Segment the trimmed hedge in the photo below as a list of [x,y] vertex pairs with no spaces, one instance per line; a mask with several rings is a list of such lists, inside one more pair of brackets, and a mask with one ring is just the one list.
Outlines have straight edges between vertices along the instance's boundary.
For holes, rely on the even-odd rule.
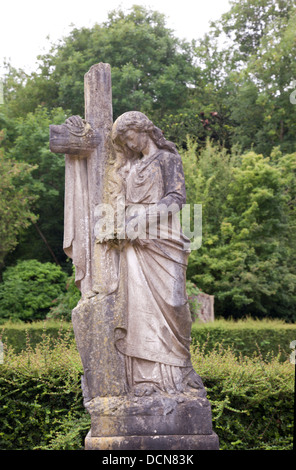
[[31,348],[35,348],[43,339],[44,335],[49,336],[54,339],[69,335],[74,338],[73,328],[71,323],[62,320],[58,321],[52,320],[46,320],[30,323],[16,322],[18,323],[8,322],[0,326],[0,340],[8,346],[13,348],[16,353],[19,353],[27,348],[29,343]]
[[259,355],[251,358],[243,357],[238,358],[230,349],[225,349],[220,345],[216,345],[216,349],[207,354],[197,345],[192,355],[192,361],[195,369],[202,378],[207,389],[207,395],[212,407],[213,427],[219,437],[221,450],[292,450],[293,444],[294,396],[294,366],[289,361],[281,362],[277,356],[267,362]]
[[[90,419],[83,406],[80,381],[82,371],[81,362],[72,336],[70,332],[55,339],[45,334],[33,350],[28,343],[22,354],[16,354],[10,347],[4,349],[4,363],[0,365],[0,450],[27,450],[31,449],[68,450],[83,449],[84,439],[90,427]],[[207,353],[204,347],[198,344],[192,350],[192,363],[205,384],[212,407],[213,426],[219,437],[221,450],[243,449],[247,450],[266,449],[274,449],[288,450],[292,448],[293,423],[294,367],[289,361],[280,362],[278,357],[270,358],[269,362],[264,361],[260,355],[249,358],[239,358],[229,349],[217,344],[213,350]]]
[[296,324],[289,324],[279,320],[260,320],[250,319],[234,321],[220,319],[210,323],[194,323],[192,329],[192,342],[193,346],[197,344],[202,345],[205,352],[212,351],[218,343],[226,348],[230,347],[237,357],[241,355],[250,357],[254,354],[260,354],[266,361],[274,356],[278,356],[280,361],[284,361],[288,359],[291,353],[290,345],[291,341],[296,340]]
[[28,343],[27,348],[20,354],[16,354],[12,349],[4,347],[4,361],[0,368],[0,420],[1,424],[0,439],[0,450],[18,450],[51,449],[62,450],[83,448],[83,440],[90,427],[89,415],[84,410],[81,391],[81,382],[82,366],[73,339],[70,335],[54,339],[47,335],[43,335],[42,341],[37,344],[34,351]]
[[[221,344],[225,347],[231,347],[234,353],[239,357],[239,355],[248,356],[259,353],[268,361],[268,358],[279,354],[279,358],[283,361],[287,359],[291,353],[290,346],[291,341],[296,340],[296,324],[288,324],[279,320],[257,320],[251,319],[235,321],[218,319],[211,323],[194,323],[192,329],[192,346],[198,344],[203,346],[205,353],[213,350],[217,344]],[[25,349],[28,341],[33,348],[42,340],[44,334],[48,335],[54,338],[70,334],[74,339],[74,334],[71,322],[52,320],[29,323],[15,323],[9,322],[0,326],[0,339],[6,344],[14,348],[16,353]]]

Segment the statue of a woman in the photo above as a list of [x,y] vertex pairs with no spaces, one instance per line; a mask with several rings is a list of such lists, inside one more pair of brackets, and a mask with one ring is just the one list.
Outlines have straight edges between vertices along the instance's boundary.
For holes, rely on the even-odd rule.
[[[205,396],[206,393],[201,380],[192,367],[190,353],[191,329],[191,318],[186,291],[186,271],[189,252],[189,239],[174,226],[174,213],[180,210],[185,202],[185,184],[181,158],[174,144],[166,140],[160,130],[143,113],[132,111],[121,115],[113,125],[112,137],[116,154],[113,177],[110,182],[116,184],[112,196],[114,200],[119,197],[124,197],[126,205],[126,221],[124,238],[118,241],[120,257],[124,257],[127,290],[126,313],[126,327],[116,343],[116,347],[124,356],[125,360],[128,390],[138,396],[150,395],[157,391],[173,393],[195,389],[197,396]],[[142,230],[128,230],[134,226],[134,208],[139,206],[143,209],[140,217]],[[162,227],[162,215],[167,207],[170,212],[167,217],[168,227]],[[164,238],[162,228],[166,228],[168,235]]]

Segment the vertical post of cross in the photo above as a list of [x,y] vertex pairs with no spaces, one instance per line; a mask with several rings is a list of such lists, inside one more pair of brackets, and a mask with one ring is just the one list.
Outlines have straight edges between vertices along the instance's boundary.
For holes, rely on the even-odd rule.
[[109,164],[113,157],[111,134],[113,122],[112,111],[111,69],[109,64],[100,63],[92,66],[84,78],[85,119],[75,116],[69,117],[63,125],[50,125],[50,148],[52,152],[65,153],[65,204],[64,227],[64,251],[72,260],[75,267],[75,281],[82,294],[82,299],[72,311],[72,321],[77,345],[84,369],[83,384],[83,394],[86,402],[98,396],[119,396],[125,392],[125,372],[123,360],[115,346],[115,333],[120,330],[124,321],[124,303],[121,299],[123,292],[117,285],[117,280],[121,278],[117,272],[117,253],[109,250],[106,244],[98,243],[95,237],[95,227],[98,215],[96,207],[103,203],[107,194],[106,181]]
[[[95,242],[95,233],[94,228],[97,221],[95,207],[104,202],[105,189],[105,179],[107,166],[112,154],[111,134],[113,122],[112,99],[111,69],[109,64],[99,63],[91,67],[89,71],[85,74],[84,81],[85,113],[85,119],[100,136],[100,141],[97,147],[92,150],[87,163],[88,189],[90,195],[89,202],[89,212],[91,232],[90,255],[91,260],[95,260],[94,249],[100,249]],[[92,272],[91,272],[93,288],[96,290],[95,281],[101,278],[101,273],[98,273],[94,263],[92,263]]]

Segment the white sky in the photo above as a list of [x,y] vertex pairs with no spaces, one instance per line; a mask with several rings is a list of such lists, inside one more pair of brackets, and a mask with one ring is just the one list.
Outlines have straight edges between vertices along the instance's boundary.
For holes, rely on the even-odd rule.
[[4,0],[0,7],[0,76],[3,72],[2,65],[4,59],[8,59],[14,67],[23,69],[28,72],[36,69],[36,59],[38,54],[48,52],[51,43],[56,41],[69,33],[73,26],[80,27],[91,27],[96,23],[101,23],[105,21],[109,12],[121,6],[124,9],[128,9],[134,4],[140,4],[165,14],[167,21],[167,26],[172,29],[177,37],[189,40],[200,38],[207,32],[210,20],[217,20],[224,13],[230,9],[230,0],[137,0],[81,0],[27,0]]

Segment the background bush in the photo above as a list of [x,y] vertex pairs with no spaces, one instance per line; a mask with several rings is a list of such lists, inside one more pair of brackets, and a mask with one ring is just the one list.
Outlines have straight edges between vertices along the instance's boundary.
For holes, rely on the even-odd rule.
[[[210,323],[202,323],[196,322],[192,325],[192,346],[201,345],[206,353],[214,350],[217,344],[221,344],[224,348],[231,347],[232,350],[236,357],[245,356],[251,357],[255,354],[260,354],[265,360],[269,360],[274,356],[279,356],[279,361],[284,361],[288,359],[291,352],[290,347],[290,342],[296,339],[296,324],[287,324],[279,320],[256,320],[250,318],[236,321],[218,319]],[[44,333],[54,339],[70,335],[74,339],[74,334],[71,322],[55,319],[46,319],[45,321],[41,321],[29,323],[21,322],[16,323],[8,322],[0,326],[0,334],[4,343],[9,347],[13,347],[15,352],[18,353],[27,348],[28,341],[33,349],[42,341]]]
[[29,344],[32,349],[35,349],[37,345],[43,341],[44,333],[54,341],[65,336],[70,336],[74,339],[74,334],[72,325],[70,322],[51,320],[44,320],[30,323],[20,322],[8,322],[0,326],[0,337],[5,345],[13,349],[15,353],[20,353],[25,350]]
[[75,308],[81,297],[81,293],[75,284],[75,269],[73,265],[73,271],[72,275],[68,277],[66,284],[66,291],[61,293],[57,299],[55,303],[50,309],[47,315],[47,318],[52,319],[58,319],[56,320],[63,319],[70,321],[71,319],[71,311]]
[[225,348],[231,348],[235,357],[246,356],[251,357],[255,354],[262,356],[266,361],[277,355],[280,361],[284,361],[288,359],[291,353],[290,342],[296,339],[296,324],[288,324],[280,320],[259,320],[248,318],[247,319],[234,321],[220,319],[205,324],[194,322],[191,333],[193,346],[197,344],[201,345],[206,353],[215,349],[217,344],[221,344]]
[[60,267],[52,263],[42,263],[36,260],[19,261],[15,266],[8,267],[3,274],[3,283],[0,283],[0,320],[6,320],[4,319],[30,321],[44,319],[56,300],[66,289],[66,282],[67,276]]
[[17,354],[10,348],[5,348],[4,355],[4,362],[0,367],[0,419],[1,423],[0,442],[0,449],[11,450],[56,449],[78,449],[82,448],[84,438],[89,428],[89,419],[83,407],[80,380],[82,370],[79,356],[72,338],[66,335],[54,339],[44,332],[40,343],[33,350],[28,342],[26,349],[21,354]]
[[220,345],[216,345],[216,349],[207,354],[198,345],[194,351],[192,357],[193,366],[202,378],[207,389],[207,395],[212,407],[213,428],[219,437],[221,450],[292,450],[293,439],[294,371],[294,365],[287,361],[282,363],[275,357],[267,363],[259,356],[250,358],[246,357],[238,359],[230,349],[225,349]]

